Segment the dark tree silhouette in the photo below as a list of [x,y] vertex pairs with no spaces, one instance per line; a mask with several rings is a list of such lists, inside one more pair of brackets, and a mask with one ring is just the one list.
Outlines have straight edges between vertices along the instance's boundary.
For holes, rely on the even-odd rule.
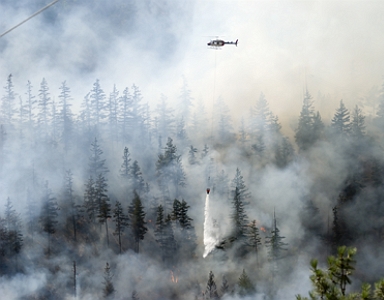
[[43,230],[45,232],[48,234],[48,249],[47,253],[49,257],[51,253],[51,236],[56,233],[56,228],[58,223],[58,219],[57,221],[59,207],[58,206],[56,200],[52,195],[51,191],[48,186],[48,182],[45,182],[45,188],[44,195],[42,201],[42,206],[39,220]]
[[245,211],[244,204],[241,197],[240,191],[238,187],[236,187],[235,192],[235,193],[232,204],[233,204],[233,208],[231,216],[233,229],[233,238],[237,240],[245,240],[246,236],[247,229],[248,219],[247,215]]
[[123,180],[129,181],[131,174],[131,167],[130,162],[131,160],[129,151],[128,147],[125,147],[124,150],[123,158],[123,162],[120,169],[120,176],[125,179]]
[[219,298],[215,281],[214,280],[214,275],[212,271],[210,271],[209,276],[208,282],[207,283],[205,295],[205,299],[219,299]]
[[298,126],[296,130],[295,137],[296,144],[298,145],[299,149],[303,151],[309,149],[312,145],[314,141],[313,129],[314,119],[314,112],[312,98],[307,89],[303,100],[303,104],[299,119]]
[[241,297],[243,297],[251,294],[255,292],[255,288],[244,269],[238,281],[239,292],[238,292]]
[[95,201],[98,208],[98,220],[101,224],[105,224],[107,243],[108,248],[109,246],[109,240],[108,223],[108,219],[111,218],[111,207],[110,200],[107,194],[107,187],[108,187],[105,179],[103,175],[101,174],[100,173],[95,183]]
[[143,240],[146,233],[148,229],[146,226],[144,207],[143,206],[139,195],[135,192],[134,193],[134,197],[131,204],[128,209],[130,224],[130,226],[135,243],[136,244],[134,249],[136,253],[139,253],[139,248],[140,250],[139,244],[140,240]]
[[347,134],[349,133],[351,128],[350,119],[350,115],[348,110],[345,106],[343,102],[341,99],[339,108],[337,109],[335,114],[332,120],[331,126],[337,134]]
[[120,255],[122,251],[122,243],[121,238],[124,231],[127,226],[129,225],[128,220],[129,220],[127,215],[125,215],[121,204],[119,201],[116,201],[115,207],[113,211],[113,219],[115,223],[115,230],[112,235],[116,235],[118,236],[119,250]]
[[108,299],[108,298],[112,297],[115,292],[115,289],[112,281],[113,277],[109,263],[106,263],[106,265],[104,269],[104,286],[103,293],[104,297]]

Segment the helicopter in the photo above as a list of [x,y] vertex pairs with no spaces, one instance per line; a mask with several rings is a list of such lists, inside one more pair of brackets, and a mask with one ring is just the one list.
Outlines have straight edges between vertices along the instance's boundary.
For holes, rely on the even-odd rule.
[[211,40],[207,45],[211,47],[216,48],[224,46],[225,44],[229,44],[236,45],[237,47],[238,39],[234,42],[233,41],[229,42],[223,41],[225,40],[216,39],[215,40]]

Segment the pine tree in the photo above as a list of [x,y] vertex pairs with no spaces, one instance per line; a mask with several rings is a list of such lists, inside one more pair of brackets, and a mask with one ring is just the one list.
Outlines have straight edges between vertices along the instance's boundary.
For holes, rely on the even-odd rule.
[[108,172],[108,168],[104,165],[106,160],[101,158],[101,156],[103,152],[100,147],[96,138],[95,138],[94,142],[91,145],[89,161],[89,174],[95,178],[97,178],[100,174],[104,175]]
[[188,153],[189,154],[188,161],[190,165],[194,165],[197,164],[197,157],[196,159],[197,148],[193,147],[193,145],[190,145],[190,149]]
[[221,288],[222,295],[224,295],[228,293],[229,291],[229,287],[228,282],[226,278],[227,277],[223,277]]
[[27,97],[27,101],[24,108],[27,114],[27,122],[29,130],[32,130],[34,123],[34,113],[35,105],[37,102],[34,95],[32,95],[32,86],[30,81],[28,79],[27,88],[27,94],[26,92]]
[[36,225],[37,207],[36,202],[33,195],[31,191],[28,187],[27,192],[26,199],[27,205],[26,209],[27,219],[26,223],[28,232],[32,238],[33,241],[33,235],[36,230]]
[[335,114],[332,120],[331,126],[337,134],[347,134],[349,133],[351,128],[350,119],[350,115],[348,110],[345,106],[343,102],[341,99],[339,108],[337,109]]
[[329,272],[329,276],[332,282],[339,286],[340,289],[343,296],[345,296],[346,288],[347,284],[351,283],[349,276],[353,273],[354,269],[353,265],[355,262],[353,258],[356,253],[356,248],[347,248],[346,246],[342,246],[337,249],[337,257],[331,256],[328,258]]
[[[183,146],[184,146],[188,139],[184,117],[180,117],[182,118],[177,119],[176,124],[176,137],[179,142]],[[183,150],[183,147],[182,148]]]
[[176,258],[176,251],[177,247],[172,227],[171,221],[171,217],[169,214],[164,220],[164,210],[162,206],[163,205],[159,205],[157,209],[156,225],[155,234],[156,240],[160,248],[162,253],[162,257],[163,261],[174,261]]
[[173,203],[173,209],[171,213],[171,217],[173,221],[178,221],[179,219],[180,214],[181,202],[179,200],[175,199]]
[[143,114],[144,108],[142,102],[141,104],[142,99],[142,95],[140,90],[136,85],[132,85],[131,89],[132,91],[132,107],[131,111],[132,115],[132,121],[129,130],[132,130],[132,133],[134,133],[134,139],[141,138],[141,140],[144,135],[144,125]]
[[259,135],[261,136],[257,136],[256,139],[252,145],[252,149],[258,157],[263,158],[265,154],[266,146],[263,135]]
[[244,240],[247,230],[248,217],[247,216],[244,208],[244,204],[241,198],[240,191],[238,187],[235,188],[235,193],[234,198],[232,203],[233,205],[233,211],[231,215],[231,217],[233,225],[233,237],[238,240]]
[[48,182],[45,182],[45,188],[44,195],[42,201],[42,207],[39,220],[43,230],[45,232],[48,234],[48,257],[51,252],[51,245],[50,247],[51,240],[51,236],[56,233],[56,227],[58,223],[57,219],[58,213],[59,208],[56,202],[56,200],[52,195],[51,191],[48,186]]
[[112,282],[113,275],[111,271],[111,269],[109,263],[106,263],[106,265],[104,269],[104,285],[103,294],[105,298],[111,298],[115,291],[114,286]]
[[128,216],[125,215],[121,204],[119,201],[116,201],[115,208],[113,211],[113,217],[115,224],[115,230],[112,235],[116,235],[118,236],[119,248],[119,252],[121,255],[122,250],[122,246],[121,237],[125,229],[129,224],[128,221],[129,221]]
[[84,206],[87,214],[91,223],[95,223],[96,222],[96,218],[98,214],[98,207],[96,201],[95,186],[95,182],[92,177],[91,175],[90,177],[85,185],[84,202]]
[[75,197],[73,189],[73,175],[71,171],[72,170],[67,170],[65,176],[64,181],[64,199],[65,203],[69,204],[70,208],[70,212],[73,231],[73,239],[75,243],[77,240],[77,230],[78,224],[80,217],[80,206],[76,204]]
[[321,139],[323,134],[324,128],[325,127],[323,121],[322,121],[320,113],[317,111],[313,118],[313,142],[315,142]]
[[5,225],[7,230],[13,230],[17,225],[17,217],[18,217],[15,210],[14,210],[10,199],[8,196],[7,201],[5,207]]
[[132,165],[131,167],[130,174],[132,185],[132,189],[138,192],[139,196],[140,195],[145,191],[145,184],[144,180],[142,176],[142,173],[137,160],[135,160]]
[[173,226],[175,239],[180,247],[180,253],[188,253],[188,257],[189,259],[191,252],[192,254],[196,247],[196,236],[194,228],[192,224],[193,219],[188,216],[188,210],[190,207],[184,199],[181,202],[175,198],[173,206],[173,210],[171,214],[171,219],[175,222],[175,226]]
[[209,150],[209,148],[207,144],[205,144],[201,154],[201,159],[203,159],[208,156]]
[[2,97],[2,106],[1,104],[2,112],[2,123],[6,125],[11,125],[14,117],[15,109],[15,101],[16,95],[14,91],[14,86],[12,80],[12,75],[11,73],[8,77],[6,86],[4,87],[5,91],[5,96]]
[[295,136],[295,140],[300,150],[304,151],[308,149],[314,143],[313,127],[314,112],[313,105],[311,100],[312,98],[307,89],[303,100],[303,104],[299,119],[298,126],[296,130]]
[[265,133],[267,129],[268,123],[268,117],[270,113],[267,100],[266,101],[265,96],[261,91],[261,93],[257,102],[256,103],[255,107],[251,108],[250,117],[250,128],[249,128],[251,135],[252,139],[254,139],[258,136],[263,136]]
[[332,209],[333,213],[333,218],[331,239],[331,246],[335,249],[341,245],[343,236],[342,235],[342,230],[340,225],[338,209],[340,208],[338,206],[334,206]]
[[350,130],[352,137],[356,139],[356,140],[360,140],[365,134],[365,117],[363,114],[361,109],[356,105],[356,106],[352,113],[351,130]]
[[[318,259],[311,259],[311,272],[310,279],[314,288],[309,293],[311,300],[332,299],[351,299],[372,300],[370,299],[380,300],[384,300],[384,280],[382,279],[374,284],[375,288],[372,294],[371,285],[364,282],[361,287],[361,293],[358,292],[346,293],[347,286],[352,283],[350,276],[353,275],[355,262],[354,257],[356,253],[356,248],[349,248],[342,246],[337,249],[337,257],[332,256],[328,257],[328,265],[326,269],[318,269]],[[301,295],[296,295],[296,300],[310,300],[306,297],[302,297]]]
[[239,168],[238,169],[237,167],[235,176],[231,183],[232,191],[232,195],[235,195],[236,193],[236,189],[238,189],[239,197],[240,197],[239,201],[241,201],[244,205],[248,205],[251,195],[246,186],[244,181],[243,177]]
[[101,224],[105,224],[107,241],[107,245],[109,248],[109,240],[108,223],[108,219],[111,218],[111,205],[109,202],[110,200],[107,194],[107,190],[108,184],[107,186],[106,180],[102,174],[99,174],[99,175],[95,182],[95,201],[98,208],[98,214],[97,216],[98,220]]
[[260,235],[259,230],[256,224],[256,220],[253,220],[248,226],[248,230],[246,234],[247,239],[246,240],[246,245],[252,248],[252,251],[254,251],[256,255],[257,263],[258,265],[258,256],[261,244],[261,239]]
[[106,107],[105,98],[105,94],[103,90],[102,90],[98,79],[97,78],[90,93],[90,98],[92,124],[96,127],[96,130],[106,117],[106,113],[105,111]]
[[242,116],[241,120],[241,124],[239,129],[238,138],[239,141],[241,146],[244,147],[247,141],[247,134],[244,119]]
[[132,119],[132,113],[131,109],[132,105],[132,99],[128,88],[125,88],[123,92],[123,96],[119,98],[119,110],[118,119],[120,126],[121,130],[121,134],[123,138],[123,141],[127,141],[128,134],[130,127],[130,123]]
[[269,260],[271,264],[272,273],[273,277],[276,275],[277,271],[277,261],[282,258],[282,252],[286,250],[285,246],[287,246],[288,245],[282,241],[286,237],[282,237],[280,234],[280,230],[278,229],[275,214],[274,215],[274,223],[272,231],[270,236],[266,237],[266,243],[265,241],[266,246],[268,249]]
[[119,101],[119,93],[115,85],[114,84],[113,89],[113,90],[110,94],[108,104],[108,114],[109,134],[110,138],[111,137],[112,141],[117,141],[118,137],[118,121]]
[[81,108],[79,116],[78,121],[80,132],[84,133],[82,134],[90,135],[92,131],[92,115],[91,102],[89,98],[89,92],[84,98],[84,99],[81,105]]
[[288,138],[284,137],[285,138],[282,138],[281,142],[275,149],[275,161],[276,165],[280,168],[285,168],[292,160],[294,156],[294,150]]
[[123,158],[123,162],[120,169],[120,176],[126,180],[128,181],[130,178],[131,174],[130,169],[131,169],[130,162],[131,160],[129,151],[128,147],[125,147],[124,150]]
[[212,271],[210,271],[205,294],[205,299],[219,299],[219,298],[215,281],[214,280],[214,275]]
[[18,126],[20,134],[19,136],[20,136],[21,141],[22,141],[24,137],[23,130],[24,126],[27,121],[28,115],[27,116],[27,111],[25,110],[25,106],[23,103],[22,97],[20,96],[19,95],[19,99],[18,118]]
[[177,149],[176,145],[173,145],[173,140],[169,137],[163,154],[159,154],[157,163],[156,164],[157,173],[158,181],[160,187],[163,191],[164,197],[169,191],[168,187],[171,182],[171,185],[174,189],[174,194],[177,199],[179,192],[179,187],[184,187],[185,185],[186,176],[182,166],[181,160],[181,156],[177,154]]
[[48,131],[50,118],[51,117],[49,109],[51,102],[48,85],[44,77],[41,83],[38,96],[39,96],[38,107],[39,105],[38,121],[38,125],[42,136],[41,137],[46,140],[50,131]]
[[238,283],[239,291],[239,295],[242,297],[247,296],[255,292],[255,288],[244,269],[240,277],[239,278]]
[[23,245],[23,236],[21,231],[21,227],[20,216],[16,212],[12,205],[10,198],[8,196],[7,202],[5,206],[5,216],[4,221],[6,244],[7,251],[11,256],[20,252]]
[[51,109],[52,107],[51,114],[51,134],[50,139],[49,141],[52,146],[56,148],[58,144],[59,140],[59,128],[60,124],[59,117],[57,110],[57,107],[55,101],[52,101],[52,104]]
[[129,215],[130,225],[133,237],[136,244],[135,251],[137,253],[139,253],[139,244],[140,240],[143,240],[146,233],[148,229],[146,226],[144,207],[143,208],[141,200],[139,196],[135,191],[134,193],[134,197],[131,204],[128,209]]
[[72,99],[70,95],[70,89],[67,85],[65,80],[61,85],[60,88],[61,91],[59,97],[60,112],[59,113],[60,117],[59,118],[61,124],[60,129],[60,133],[61,139],[64,145],[64,149],[66,152],[70,149],[70,145],[72,136],[73,128],[73,115],[71,109],[72,104],[70,102]]

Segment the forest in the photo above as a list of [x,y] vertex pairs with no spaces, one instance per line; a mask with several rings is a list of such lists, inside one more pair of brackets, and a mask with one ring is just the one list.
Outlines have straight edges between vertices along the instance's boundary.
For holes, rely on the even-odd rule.
[[[14,86],[11,74],[2,83],[0,119],[0,180],[1,190],[0,227],[0,289],[4,299],[290,299],[305,297],[315,287],[310,299],[381,299],[379,279],[384,278],[383,250],[384,242],[384,155],[384,85],[376,93],[374,114],[365,115],[363,105],[347,107],[341,98],[331,120],[323,120],[308,89],[303,93],[302,108],[298,111],[292,136],[284,136],[279,118],[270,110],[266,94],[257,95],[246,117],[235,122],[222,96],[215,100],[213,114],[208,113],[211,101],[195,100],[186,80],[180,89],[176,108],[163,96],[156,107],[150,107],[139,86],[104,88],[99,80],[95,81],[83,99],[74,99],[67,81],[53,88],[44,77],[39,83],[26,82],[24,86]],[[216,242],[212,251],[204,255],[207,188],[209,188],[209,211]],[[319,292],[325,281],[333,296]],[[326,267],[328,256],[329,273],[318,271]],[[80,109],[74,109],[74,103],[81,103]],[[377,287],[369,293],[368,284]],[[311,277],[311,269],[318,277]]]

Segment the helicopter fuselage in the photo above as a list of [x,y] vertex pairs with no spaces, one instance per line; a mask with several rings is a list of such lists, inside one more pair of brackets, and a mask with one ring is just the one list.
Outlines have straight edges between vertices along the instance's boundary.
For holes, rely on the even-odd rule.
[[234,42],[227,42],[223,40],[215,39],[217,40],[212,40],[208,43],[207,44],[208,46],[213,47],[221,47],[225,45],[226,44],[232,44],[237,46],[238,40],[237,40]]

